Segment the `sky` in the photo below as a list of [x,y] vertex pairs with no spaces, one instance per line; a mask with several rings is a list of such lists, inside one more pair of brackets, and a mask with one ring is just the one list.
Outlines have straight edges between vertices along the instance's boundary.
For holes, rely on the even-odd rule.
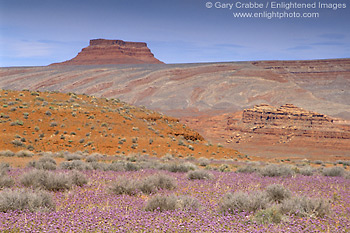
[[[146,42],[156,58],[166,63],[183,63],[270,60],[297,60],[337,58],[350,58],[350,2],[346,0],[234,0],[221,1],[201,0],[57,0],[0,0],[0,67],[17,66],[42,66],[71,59],[84,47],[88,46],[90,38],[119,39],[126,41]],[[311,4],[306,8],[295,8],[287,9],[285,3],[294,3]],[[260,13],[260,17],[238,17],[248,13]],[[320,9],[319,3],[329,4]],[[281,8],[275,7],[278,2]]]

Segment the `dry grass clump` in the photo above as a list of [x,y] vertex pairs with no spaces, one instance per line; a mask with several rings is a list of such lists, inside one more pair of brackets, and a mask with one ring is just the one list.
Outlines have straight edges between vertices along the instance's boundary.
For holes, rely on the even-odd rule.
[[311,198],[304,196],[298,196],[292,197],[291,192],[282,185],[278,184],[271,184],[263,191],[257,191],[253,193],[245,193],[240,191],[232,193],[230,192],[225,195],[219,204],[219,212],[226,214],[234,214],[238,212],[245,212],[254,214],[254,220],[262,224],[278,223],[287,217],[285,215],[294,215],[302,217],[323,217],[330,212],[330,205],[328,201],[320,198]]
[[284,200],[285,200],[291,197],[291,193],[290,190],[286,189],[283,185],[279,184],[274,184],[267,186],[267,188],[265,190],[266,195],[269,200],[270,201],[280,203]]
[[20,177],[20,183],[26,187],[32,187],[38,189],[44,189],[50,191],[62,191],[70,189],[74,185],[81,186],[87,183],[87,178],[83,174],[76,172],[71,173],[67,174],[61,173],[56,173],[43,170],[38,170],[34,169],[32,171],[25,173]]
[[138,182],[135,180],[125,177],[119,177],[116,181],[111,184],[109,188],[109,191],[114,194],[121,195],[125,194],[128,195],[134,195],[138,194],[139,190],[138,189]]
[[142,192],[145,193],[151,193],[155,190],[165,189],[170,190],[174,189],[178,186],[177,185],[175,178],[165,174],[160,173],[147,177],[139,183],[139,187]]
[[85,160],[87,162],[98,162],[103,156],[101,154],[97,153],[93,153],[93,154],[87,156]]
[[163,189],[171,190],[177,187],[176,179],[171,176],[164,174],[159,173],[154,175],[149,176],[141,180],[137,180],[126,177],[119,177],[116,181],[112,183],[109,189],[112,193],[120,195],[122,194],[133,195],[139,194],[141,192],[145,194],[155,193],[156,192]]
[[55,210],[55,205],[50,194],[44,191],[40,190],[33,191],[25,189],[13,190],[9,190],[0,191],[0,212],[19,211],[32,211],[30,212],[42,211]]
[[0,173],[1,175],[6,174],[7,174],[8,170],[9,172],[11,168],[10,164],[6,163],[1,163],[0,166]]
[[80,160],[82,159],[82,156],[80,154],[76,153],[67,153],[65,156],[65,158],[67,161]]
[[166,211],[179,209],[182,210],[187,210],[198,209],[200,208],[200,204],[197,199],[194,198],[189,196],[182,196],[168,195],[170,196],[157,195],[148,200],[146,204],[145,209],[147,211],[161,211],[159,212]]
[[312,176],[314,174],[315,170],[315,169],[310,166],[305,166],[307,167],[300,168],[298,169],[298,173],[302,174],[300,175],[308,176]]
[[202,157],[201,156],[198,160],[198,162],[199,166],[203,166],[204,167],[209,165],[210,164],[210,160],[206,158]]
[[180,172],[184,173],[192,170],[196,170],[197,169],[196,165],[193,164],[189,162],[185,162],[187,163],[178,163],[162,164],[160,168],[160,169],[165,170],[167,170],[171,172]]
[[12,157],[15,156],[15,153],[9,150],[3,150],[5,151],[0,151],[0,156],[8,157]]
[[280,206],[280,210],[282,214],[289,214],[296,215],[302,217],[323,217],[329,213],[330,211],[330,206],[329,202],[323,199],[317,198],[311,198],[304,196],[298,196],[290,199],[285,200]]
[[247,212],[254,212],[261,209],[265,209],[267,206],[269,202],[269,200],[266,196],[264,192],[245,193],[240,191],[232,193],[230,192],[226,194],[225,194],[220,204],[219,205],[219,212],[224,213]]
[[282,165],[270,164],[260,169],[259,172],[262,176],[275,177],[279,177],[283,176],[284,177],[291,176],[295,173],[291,166],[286,165]]
[[71,161],[65,161],[60,164],[60,168],[62,169],[71,170],[81,170],[79,171],[87,170],[91,170],[93,169],[91,165],[80,160],[73,160]]
[[50,156],[46,155],[42,157],[37,161],[35,159],[34,161],[30,161],[27,165],[27,167],[30,167],[38,169],[49,170],[56,170],[56,161]]
[[329,176],[334,177],[343,176],[345,172],[344,168],[340,167],[328,167],[330,168],[325,168],[322,170],[322,174],[325,176]]
[[0,166],[0,189],[6,188],[10,188],[11,187],[14,185],[14,179],[8,175],[8,171],[10,170],[10,165],[7,163],[1,163]]
[[254,173],[259,171],[259,167],[258,167],[254,165],[246,165],[241,167],[240,167],[235,171],[238,173]]
[[26,150],[20,150],[22,151],[17,151],[19,152],[15,153],[15,156],[20,157],[33,157],[34,155],[34,153],[30,151]]
[[211,179],[213,178],[213,174],[205,170],[196,170],[194,171],[189,171],[187,174],[187,178],[191,180],[195,180],[195,179],[199,180],[206,179]]

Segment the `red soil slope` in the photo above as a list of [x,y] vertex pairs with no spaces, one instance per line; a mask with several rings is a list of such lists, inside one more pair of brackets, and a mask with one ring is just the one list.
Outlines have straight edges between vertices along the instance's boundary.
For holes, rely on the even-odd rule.
[[38,152],[43,151],[50,151],[55,152],[65,150],[73,152],[78,150],[90,153],[96,152],[109,155],[138,153],[161,157],[168,153],[177,156],[211,157],[224,158],[236,157],[240,154],[236,150],[208,144],[201,135],[180,123],[178,119],[166,116],[147,109],[134,107],[115,99],[107,99],[84,95],[66,94],[51,92],[12,91],[0,90],[0,123],[1,127],[0,142],[0,150],[8,150],[16,151],[27,149]]

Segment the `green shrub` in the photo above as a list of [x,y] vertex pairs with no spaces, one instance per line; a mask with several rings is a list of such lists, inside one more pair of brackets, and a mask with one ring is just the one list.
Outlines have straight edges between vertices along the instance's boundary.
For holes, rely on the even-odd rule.
[[52,199],[51,195],[43,191],[33,191],[25,189],[21,189],[17,190],[5,190],[0,193],[0,212],[19,211],[29,211],[33,212],[38,211],[46,211],[55,209],[55,205]]
[[23,124],[23,121],[17,120],[15,121],[10,123],[10,126],[15,126],[20,125],[18,126],[23,126],[24,122]]
[[21,147],[25,145],[21,140],[16,139],[10,142],[12,143],[12,144],[16,146]]
[[219,171],[224,172],[230,172],[231,170],[229,166],[230,165],[224,164],[223,164],[219,167]]
[[346,166],[350,166],[350,160],[339,160],[335,161],[339,164],[342,164]]
[[279,209],[275,206],[273,206],[266,209],[259,210],[254,216],[254,219],[257,223],[262,224],[277,224],[281,222],[283,218],[283,216]]

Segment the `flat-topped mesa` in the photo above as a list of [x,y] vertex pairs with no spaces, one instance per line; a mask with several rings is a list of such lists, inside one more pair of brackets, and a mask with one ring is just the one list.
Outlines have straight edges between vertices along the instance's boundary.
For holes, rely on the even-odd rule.
[[292,104],[286,104],[278,108],[265,104],[260,104],[262,105],[257,105],[250,109],[244,109],[242,119],[243,123],[265,125],[276,125],[274,126],[283,125],[291,125],[307,127],[311,127],[321,125],[325,126],[325,125],[333,123],[333,119],[325,115],[305,110],[301,108],[297,107]]
[[147,46],[147,44],[143,42],[127,42],[120,40],[94,39],[90,41],[90,45],[82,50],[76,57],[70,60],[64,62],[51,64],[54,65],[93,65],[116,64],[159,64],[163,63],[154,57],[154,55]]
[[122,40],[116,40],[98,39],[94,39],[90,40],[90,46],[99,45],[116,45],[126,47],[130,47],[141,48],[146,47],[147,49],[147,43],[141,42],[126,42]]

